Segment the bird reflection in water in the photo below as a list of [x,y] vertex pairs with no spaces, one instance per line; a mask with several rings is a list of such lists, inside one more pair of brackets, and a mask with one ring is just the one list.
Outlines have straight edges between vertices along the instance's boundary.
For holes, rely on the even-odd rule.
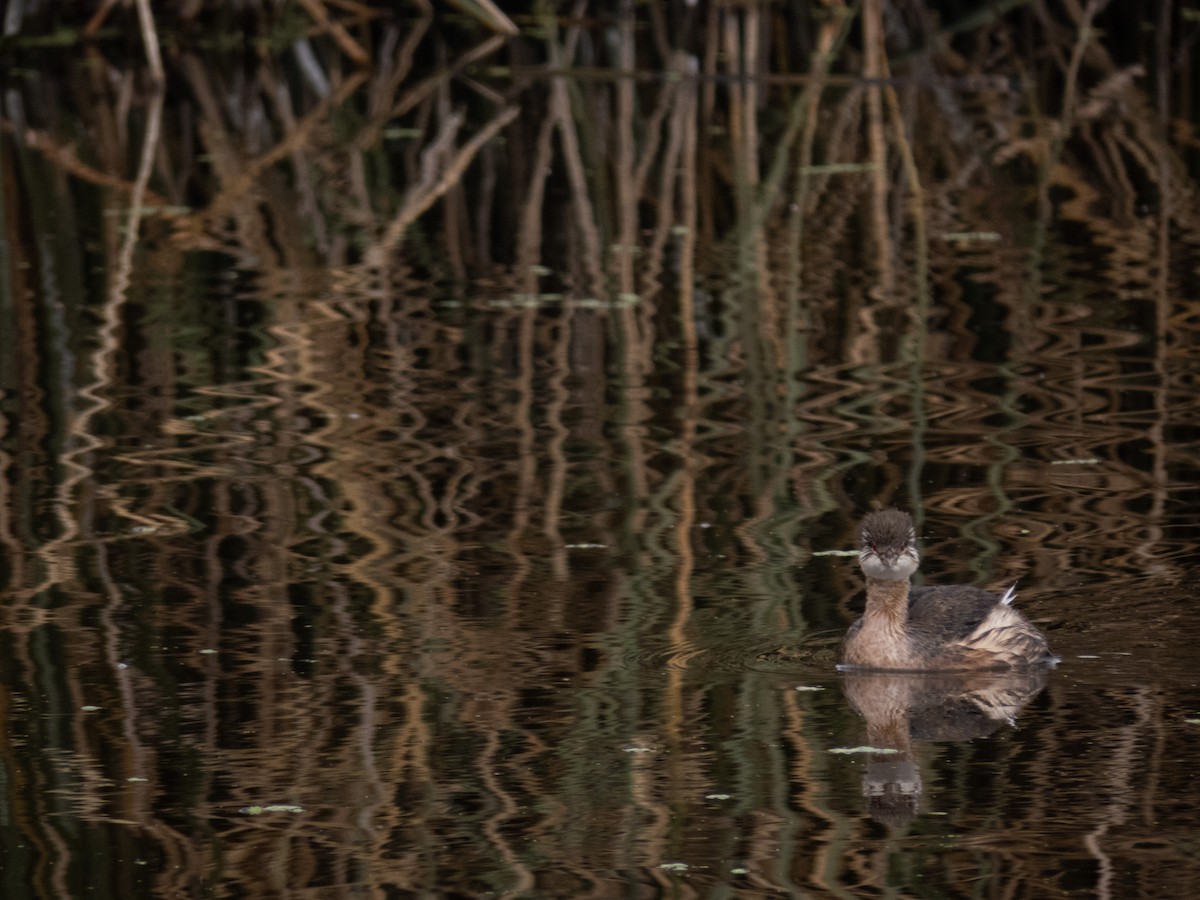
[[843,675],[843,690],[851,705],[865,719],[869,746],[878,750],[870,755],[861,785],[869,814],[882,823],[897,825],[912,821],[920,809],[923,790],[922,774],[913,750],[913,742],[963,741],[986,736],[1003,726],[1013,726],[1020,711],[1041,691],[1045,683],[1045,669],[1033,669],[964,673],[895,673],[846,671]]

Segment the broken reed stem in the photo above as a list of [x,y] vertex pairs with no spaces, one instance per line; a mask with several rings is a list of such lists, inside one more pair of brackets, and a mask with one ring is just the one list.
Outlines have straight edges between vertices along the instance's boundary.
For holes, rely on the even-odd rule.
[[165,79],[158,38],[149,0],[137,0],[137,6],[139,25],[145,48],[148,63],[152,79],[155,85],[162,85]]
[[388,226],[380,240],[372,250],[373,255],[391,251],[400,244],[408,227],[448,190],[460,181],[465,170],[480,149],[502,129],[514,120],[521,108],[513,105],[504,110],[471,138],[442,170],[439,177],[435,172],[427,182],[423,177],[422,182],[410,192]]
[[449,2],[487,27],[505,36],[514,37],[519,35],[520,31],[513,21],[491,0],[449,0]]
[[[132,269],[134,251],[138,238],[143,210],[144,197],[158,146],[165,92],[161,88],[155,93],[151,101],[138,169],[129,201],[130,209],[124,237],[113,279],[105,321],[115,328],[118,318],[114,311],[123,304]],[[139,5],[148,1],[139,0]]]
[[116,4],[118,0],[103,0],[84,27],[81,34],[86,38],[90,39],[94,37],[96,33],[103,24],[112,9]]
[[317,0],[299,0],[300,3],[322,30],[328,33],[338,45],[342,52],[360,66],[369,66],[371,62],[370,54],[349,34],[341,24],[329,16],[323,4]]

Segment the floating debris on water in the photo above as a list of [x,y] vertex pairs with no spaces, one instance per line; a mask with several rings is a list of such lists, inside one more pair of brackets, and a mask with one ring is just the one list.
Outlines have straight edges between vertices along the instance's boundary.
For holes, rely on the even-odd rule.
[[1001,240],[1001,236],[998,232],[990,231],[963,231],[961,232],[949,232],[942,235],[942,239],[949,242],[958,242],[962,243],[973,242],[995,242]]
[[836,163],[834,164],[819,164],[800,167],[800,174],[804,175],[823,174],[841,174],[869,172],[879,167],[874,163]]

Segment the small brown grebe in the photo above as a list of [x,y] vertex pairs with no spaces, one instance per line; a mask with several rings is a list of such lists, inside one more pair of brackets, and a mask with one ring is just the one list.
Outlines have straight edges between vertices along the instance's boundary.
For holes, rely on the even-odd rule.
[[896,510],[869,513],[861,523],[859,563],[867,579],[867,603],[864,615],[851,626],[841,648],[839,667],[907,671],[997,669],[1013,667],[1054,665],[1058,660],[1050,653],[1045,636],[1011,605],[1016,593],[1012,587],[1001,597],[971,586],[911,586],[909,580],[919,565],[914,524],[909,514]]

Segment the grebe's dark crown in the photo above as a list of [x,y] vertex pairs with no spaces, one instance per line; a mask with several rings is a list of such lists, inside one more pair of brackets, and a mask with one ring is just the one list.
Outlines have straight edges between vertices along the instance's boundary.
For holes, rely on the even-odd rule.
[[865,551],[876,551],[886,548],[895,551],[902,550],[915,543],[916,538],[914,525],[911,517],[908,513],[894,509],[871,512],[863,518],[860,528],[861,549]]

